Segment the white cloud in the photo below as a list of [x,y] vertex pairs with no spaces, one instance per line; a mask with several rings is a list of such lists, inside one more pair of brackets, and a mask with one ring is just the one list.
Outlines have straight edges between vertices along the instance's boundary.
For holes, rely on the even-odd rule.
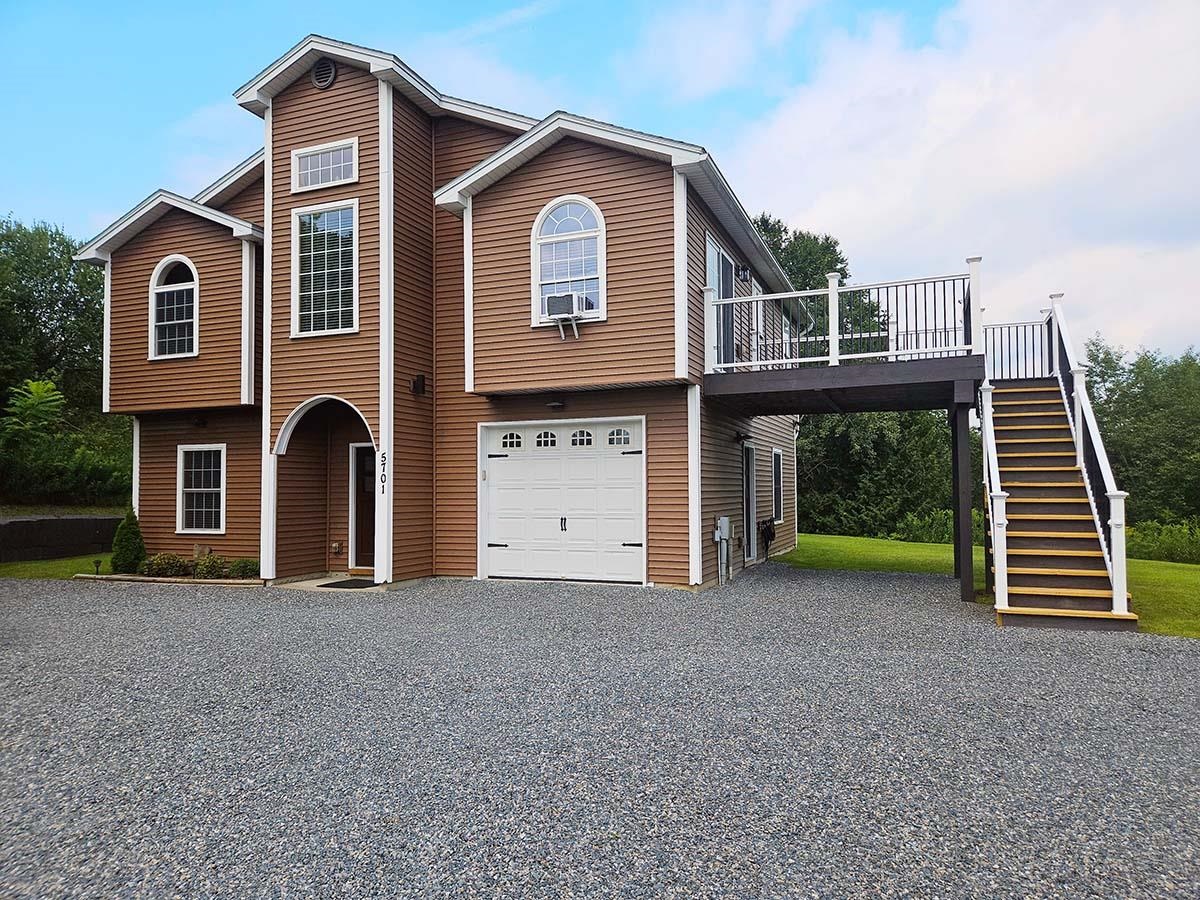
[[263,121],[230,100],[201,107],[170,126],[165,141],[167,188],[187,196],[193,195],[263,145]]
[[870,20],[861,33],[829,35],[809,81],[793,90],[764,120],[746,129],[726,157],[729,174],[751,209],[767,208],[794,225],[833,233],[842,241],[857,280],[961,270],[963,256],[982,252],[990,320],[1031,317],[1050,291],[1064,290],[1077,341],[1098,329],[1122,343],[1149,342],[1177,351],[1200,336],[1193,272],[1200,261],[1200,183],[1192,162],[1200,139],[1200,56],[1194,52],[1194,35],[1200,31],[1200,5],[1190,2],[1073,4],[1069,15],[1061,5],[1026,0],[998,3],[963,0],[939,20],[933,41],[918,48],[904,44],[901,21],[881,16]]

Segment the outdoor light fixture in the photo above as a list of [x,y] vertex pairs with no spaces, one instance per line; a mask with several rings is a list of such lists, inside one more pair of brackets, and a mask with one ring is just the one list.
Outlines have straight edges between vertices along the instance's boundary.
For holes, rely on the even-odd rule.
[[735,274],[737,279],[742,282],[749,282],[751,279],[751,271],[749,266],[745,265],[740,265],[735,268]]
[[565,408],[565,403],[561,400],[552,400],[546,404],[547,408],[553,410],[557,411],[561,410]]

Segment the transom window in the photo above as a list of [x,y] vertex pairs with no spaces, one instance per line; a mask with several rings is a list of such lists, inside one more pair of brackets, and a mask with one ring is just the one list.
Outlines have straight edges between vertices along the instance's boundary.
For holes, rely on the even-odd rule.
[[598,207],[585,197],[572,195],[554,200],[544,208],[535,221],[533,233],[532,263],[533,269],[533,306],[534,324],[547,323],[546,297],[570,293],[578,294],[578,310],[583,318],[605,319],[605,227],[603,217]]
[[501,441],[501,449],[519,449],[522,445],[522,439],[519,433],[511,432],[503,435]]
[[539,448],[547,448],[556,447],[557,443],[556,433],[549,431],[542,431],[536,437],[535,442],[535,446]]
[[357,137],[346,141],[293,150],[292,157],[293,180],[292,187],[293,192],[308,190],[353,182],[357,180]]
[[573,432],[571,438],[571,446],[592,446],[593,440],[591,431],[581,429]]
[[178,446],[177,475],[177,531],[184,533],[224,533],[226,444],[206,445],[182,445]]
[[151,284],[151,314],[150,359],[196,355],[196,314],[198,287],[198,277],[190,260],[182,256],[168,256],[157,265]]
[[628,446],[631,442],[631,436],[629,430],[622,428],[609,430],[607,440],[609,446]]
[[356,200],[347,205],[300,209],[293,212],[293,335],[347,332],[356,330],[357,288]]

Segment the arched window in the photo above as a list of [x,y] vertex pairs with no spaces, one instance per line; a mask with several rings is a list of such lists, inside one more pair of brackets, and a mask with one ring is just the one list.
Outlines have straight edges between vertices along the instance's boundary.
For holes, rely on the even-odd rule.
[[573,432],[571,438],[571,446],[592,446],[593,441],[591,431],[581,429]]
[[520,449],[522,445],[522,439],[520,433],[510,432],[503,435],[501,441],[501,449]]
[[550,431],[543,431],[536,436],[535,445],[539,448],[551,448],[556,447],[557,443],[556,433]]
[[578,311],[583,318],[603,320],[606,316],[605,279],[605,223],[599,208],[588,198],[577,195],[569,195],[552,200],[535,219],[532,235],[532,313],[534,325],[548,323],[546,297],[574,292],[578,296]]
[[617,428],[609,431],[607,439],[608,445],[613,446],[628,446],[631,442],[631,436],[629,430],[622,428]]
[[199,290],[199,279],[194,265],[185,255],[171,255],[158,262],[151,279],[149,312],[150,334],[149,358],[153,359],[192,356],[198,353],[198,335],[197,331]]

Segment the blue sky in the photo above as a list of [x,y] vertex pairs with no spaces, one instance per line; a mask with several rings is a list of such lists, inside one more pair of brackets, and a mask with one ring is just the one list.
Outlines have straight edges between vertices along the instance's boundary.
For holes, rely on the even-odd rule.
[[539,117],[560,107],[710,147],[751,211],[768,208],[797,226],[833,232],[844,243],[856,278],[900,277],[961,270],[964,256],[982,253],[998,318],[1033,315],[1048,291],[1062,290],[1078,301],[1084,330],[1102,329],[1123,341],[1180,348],[1200,333],[1200,312],[1166,322],[1167,310],[1200,306],[1177,286],[1200,262],[1200,193],[1187,155],[1200,133],[1200,74],[1182,38],[1198,32],[1197,3],[1169,1],[1076,3],[1069,17],[1035,1],[733,0],[725,3],[550,0],[480,3],[107,4],[103,7],[8,1],[0,41],[12,86],[0,94],[0,116],[22,140],[0,141],[0,214],[56,222],[86,238],[159,186],[190,194],[261,144],[261,121],[233,104],[231,92],[307,33],[315,32],[397,53],[441,90]]

